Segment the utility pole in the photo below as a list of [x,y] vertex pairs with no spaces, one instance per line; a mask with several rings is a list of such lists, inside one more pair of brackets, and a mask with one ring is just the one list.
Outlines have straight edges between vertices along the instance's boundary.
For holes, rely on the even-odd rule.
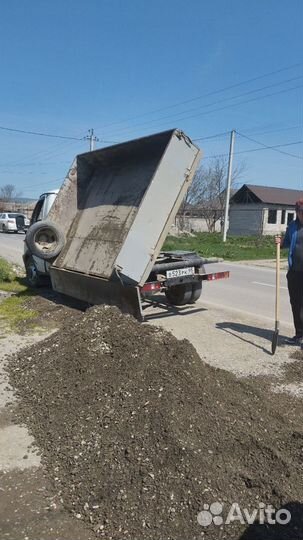
[[228,219],[229,211],[230,193],[232,174],[233,153],[234,151],[235,129],[231,131],[230,144],[229,157],[227,178],[226,193],[225,210],[224,217],[223,238],[223,242],[226,242],[227,230]]
[[94,143],[99,140],[94,134],[94,130],[93,128],[88,130],[88,135],[84,138],[87,140],[89,140],[90,146],[90,151],[93,151],[94,149]]

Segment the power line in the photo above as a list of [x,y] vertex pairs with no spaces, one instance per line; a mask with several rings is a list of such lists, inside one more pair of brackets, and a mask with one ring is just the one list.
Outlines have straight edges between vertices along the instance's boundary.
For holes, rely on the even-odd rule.
[[[237,131],[237,134],[244,138],[262,146],[265,149],[271,149],[280,153],[294,157],[299,159],[303,159],[303,157],[288,153],[278,149],[280,147],[277,145],[273,146],[269,146],[264,143],[261,142],[245,135]],[[298,144],[302,144],[303,141],[299,141],[295,143],[290,143],[283,145],[279,145],[282,146],[288,146]]]
[[[284,127],[286,128],[273,129],[260,132],[257,131],[256,135],[261,135],[271,133],[276,133],[284,131],[287,131],[295,129],[302,129],[303,125],[294,125],[296,126]],[[219,138],[220,136],[229,135],[231,130],[227,130],[227,131],[210,136],[203,137],[197,136],[194,138],[192,138],[193,142],[202,140],[206,140],[214,138]],[[245,131],[254,131],[260,128],[244,128]]]
[[[52,134],[40,132],[24,130],[22,129],[12,128],[5,126],[0,126],[0,130],[2,130],[10,132],[14,132],[22,134],[26,134],[30,135],[46,137],[51,138],[56,138],[69,140],[82,141],[86,139],[86,137],[84,137],[78,138],[80,137],[65,136],[56,134]],[[102,142],[106,144],[115,144],[115,142],[101,139],[100,142]]]
[[[229,135],[230,131],[226,131],[220,133],[193,139],[193,142],[198,141],[206,140],[210,140],[228,135]],[[24,161],[18,162],[13,162],[6,164],[4,164],[0,163],[0,167],[21,167],[27,164],[25,159]],[[46,157],[47,160],[49,157],[53,157],[57,155],[63,154],[66,150],[67,149],[63,149],[62,151],[57,152],[53,152],[51,151],[46,153],[45,157]],[[28,156],[28,159],[32,159],[37,156],[40,157],[40,155],[44,153],[46,151],[42,151],[32,155],[33,156]],[[68,144],[74,144],[74,142],[73,141]],[[83,142],[82,138],[80,142]],[[29,165],[32,166],[31,162]]]
[[[178,122],[181,121],[199,117],[201,116],[210,114],[231,108],[240,106],[241,105],[257,101],[268,98],[273,96],[278,95],[296,90],[303,87],[303,85],[297,85],[297,86],[281,90],[253,98],[235,103],[231,103],[222,107],[215,108],[208,111],[204,111],[196,114],[182,117],[178,119]],[[167,127],[167,122],[163,123],[156,127]],[[131,132],[137,130],[130,130]]]
[[58,143],[50,148],[43,150],[33,154],[28,155],[22,160],[5,163],[0,163],[0,168],[8,168],[22,166],[31,166],[31,161],[37,158],[45,160],[49,159],[50,157],[54,157],[66,152],[69,150],[70,146],[75,144],[80,141],[67,141],[65,143],[66,147],[62,148],[62,142]]
[[39,132],[23,130],[21,129],[16,129],[4,126],[0,126],[0,130],[19,133],[45,137],[54,138],[65,139],[72,140],[76,140],[80,141],[84,139],[74,137],[58,135],[51,134]]
[[[27,191],[32,189],[33,188],[42,186],[46,185],[50,185],[50,182],[48,181],[46,182],[40,183],[40,182],[37,184],[26,185],[21,188],[23,191]],[[204,137],[200,137],[199,139],[194,139],[195,141],[202,140],[206,140],[216,138],[225,135],[229,134],[228,130],[227,132],[223,132]],[[52,182],[63,182],[63,179],[57,179],[59,180],[55,180]]]
[[293,69],[302,65],[302,63],[298,63],[268,73],[233,84],[198,96],[163,107],[146,112],[135,116],[129,117],[123,120],[118,121],[103,125],[99,129],[104,129],[104,128],[123,123],[142,117],[159,112],[173,108],[202,99],[202,98],[209,97],[216,94],[224,92],[243,85],[248,84],[267,77]]
[[[260,142],[237,131],[237,134],[253,142],[262,146],[262,148],[256,148],[235,152],[234,151],[234,155],[239,154],[254,152],[264,150],[274,150],[278,152],[298,159],[303,160],[303,157],[283,151],[278,149],[282,147],[286,147],[301,144],[303,143],[303,141],[297,141],[289,143],[285,143],[277,145],[270,146]],[[25,191],[31,190],[34,188],[47,185],[48,186],[52,183],[63,182],[64,178],[62,178],[52,181],[46,181],[41,183],[28,185],[20,188]],[[231,132],[227,131],[226,132],[222,132],[208,136],[195,138],[193,141],[208,140],[224,136]],[[224,157],[228,155],[228,153],[216,154],[218,155],[205,156],[204,159],[211,159],[220,157]]]
[[192,139],[193,142],[203,141],[204,140],[208,140],[221,137],[230,134],[230,131],[227,131],[213,135],[204,137],[200,137]]
[[[136,123],[131,126],[131,128],[128,127],[118,130],[118,134],[124,131],[128,131],[134,127],[153,124],[158,122],[162,120],[175,119],[177,120],[180,115],[192,112],[199,111],[202,109],[210,107],[228,101],[236,99],[265,90],[284,84],[294,81],[299,80],[303,78],[303,76],[295,77],[268,85],[252,90],[246,91],[234,96],[223,98],[214,102],[202,105],[197,108],[190,109],[180,112],[175,113],[172,115],[163,116],[159,118],[143,122]],[[235,105],[236,104],[231,104],[226,107]],[[185,118],[191,118],[190,116]]]
[[[255,143],[261,144],[265,148],[256,148],[242,151],[234,152],[234,155],[239,154],[254,152],[265,150],[276,150],[281,147],[285,147],[294,145],[303,144],[303,141],[298,141],[290,143],[286,143],[277,145],[269,146],[254,140]],[[47,185],[51,183],[63,182],[65,178],[61,178],[56,180],[43,182],[38,184],[33,184],[30,186],[25,186],[21,188],[23,191],[27,191],[33,189],[31,188]],[[223,154],[219,154],[210,156],[205,156],[204,159],[211,159],[221,157],[229,156],[228,152]],[[290,154],[285,152],[281,151],[279,152],[303,160],[303,157]],[[246,137],[238,132],[237,133],[238,135]],[[249,140],[253,140],[250,137]]]
[[[256,135],[260,135],[272,133],[276,133],[293,130],[294,129],[302,129],[303,127],[303,125],[294,125],[296,126],[284,127],[286,128],[272,129],[263,131],[255,133]],[[245,129],[245,131],[254,131],[254,129],[250,129]]]
[[191,118],[195,118],[198,116],[209,114],[223,110],[225,110],[231,107],[233,107],[252,102],[284,93],[298,89],[303,87],[303,85],[299,85],[288,89],[285,89],[262,96],[257,97],[246,100],[236,103],[230,104],[226,106],[214,109],[210,110],[212,111],[207,111],[179,119],[180,120],[186,120]]
[[[265,145],[265,147],[263,148],[255,148],[247,150],[240,151],[234,152],[234,155],[239,154],[254,152],[265,150],[274,150],[281,147],[293,146],[294,145],[303,144],[303,139],[302,141],[298,141],[290,143],[286,143],[277,145],[269,146]],[[226,153],[223,153],[221,154],[214,155],[208,156],[206,156],[202,159],[211,159],[220,157],[224,157],[230,154]],[[286,152],[280,151],[280,153],[282,153],[298,159],[303,160],[303,157],[292,154],[290,154]],[[237,134],[239,134],[240,135],[241,134],[237,132]],[[261,144],[263,143],[259,143],[257,144]]]

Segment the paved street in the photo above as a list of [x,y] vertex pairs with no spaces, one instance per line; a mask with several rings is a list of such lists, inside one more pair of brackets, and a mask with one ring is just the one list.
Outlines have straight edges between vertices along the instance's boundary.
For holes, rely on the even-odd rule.
[[[212,282],[204,282],[204,287],[200,302],[212,304],[218,307],[223,306],[227,308],[247,314],[256,316],[268,321],[274,320],[275,296],[275,269],[267,268],[236,263],[224,263],[207,265],[205,269],[209,272],[227,270],[231,271],[229,279]],[[281,270],[281,287],[280,291],[281,301],[281,323],[285,325],[292,324],[292,317],[289,302],[286,278],[286,270]]]
[[12,233],[4,233],[0,232],[0,256],[1,256],[10,262],[22,266],[23,264],[22,258],[24,241],[25,236],[24,233],[20,233],[16,234]]

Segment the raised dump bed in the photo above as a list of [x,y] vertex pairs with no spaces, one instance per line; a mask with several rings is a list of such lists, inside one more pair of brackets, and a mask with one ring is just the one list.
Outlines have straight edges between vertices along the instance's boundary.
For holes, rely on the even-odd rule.
[[[175,304],[191,303],[197,300],[201,293],[202,280],[206,278],[202,259],[195,254],[179,252],[160,254],[160,250],[185,194],[191,182],[200,158],[200,149],[180,130],[172,130],[83,154],[77,156],[59,192],[42,195],[33,214],[36,221],[30,228],[26,241],[28,248],[24,256],[27,274],[34,279],[41,273],[49,273],[53,288],[57,291],[92,304],[104,303],[114,304],[142,319],[141,298],[158,291],[165,292],[170,303]],[[45,212],[51,197],[50,211]]]
[[[77,158],[57,196],[48,218],[64,231],[66,239],[64,247],[50,269],[53,288],[92,303],[104,296],[106,301],[126,293],[128,302],[129,296],[138,298],[137,286],[143,286],[152,269],[184,195],[191,181],[200,157],[200,151],[185,134],[177,130],[171,130],[166,132],[80,155]],[[121,291],[125,284],[135,286],[134,290]]]

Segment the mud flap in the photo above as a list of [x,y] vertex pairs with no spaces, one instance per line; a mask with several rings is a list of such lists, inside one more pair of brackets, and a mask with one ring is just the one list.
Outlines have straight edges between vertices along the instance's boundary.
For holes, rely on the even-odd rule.
[[50,267],[50,275],[53,289],[58,292],[93,305],[98,304],[102,304],[115,305],[120,308],[122,312],[130,314],[140,321],[143,321],[143,316],[139,288],[135,286],[124,286],[118,281],[110,281],[97,277],[54,267]]

